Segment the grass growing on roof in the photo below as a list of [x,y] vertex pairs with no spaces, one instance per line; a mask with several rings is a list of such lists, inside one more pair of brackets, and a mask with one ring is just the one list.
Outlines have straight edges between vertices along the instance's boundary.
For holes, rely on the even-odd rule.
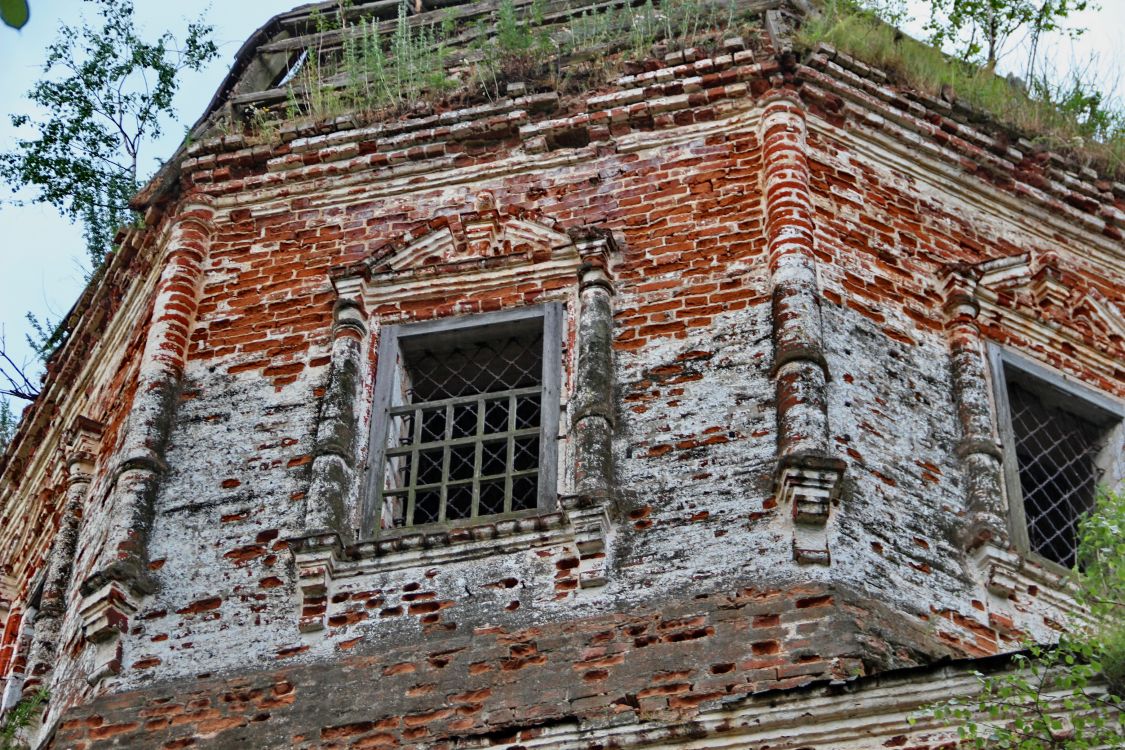
[[[263,140],[272,140],[279,121],[303,118],[321,120],[347,113],[401,112],[451,95],[494,100],[505,95],[507,82],[524,82],[533,90],[577,91],[593,90],[620,72],[622,58],[641,59],[651,56],[658,41],[666,48],[715,47],[724,36],[745,30],[746,20],[731,3],[714,0],[616,0],[580,11],[556,11],[548,18],[543,0],[517,6],[515,0],[501,0],[493,13],[470,22],[457,16],[458,8],[447,9],[439,21],[418,24],[411,21],[406,0],[401,0],[393,25],[366,16],[349,21],[350,0],[343,0],[335,12],[311,12],[309,19],[318,36],[301,57],[284,105],[248,109],[243,122]],[[341,31],[339,43],[326,44],[322,36],[329,31]]]
[[933,96],[951,92],[956,99],[995,117],[1000,123],[1017,129],[1025,138],[1117,175],[1125,174],[1125,111],[1106,102],[1095,86],[1077,76],[1060,82],[1041,75],[1024,86],[996,75],[992,69],[970,64],[946,55],[938,49],[908,37],[890,25],[845,0],[828,3],[820,16],[807,21],[795,40],[807,50],[823,42],[885,73],[896,83],[906,85]]

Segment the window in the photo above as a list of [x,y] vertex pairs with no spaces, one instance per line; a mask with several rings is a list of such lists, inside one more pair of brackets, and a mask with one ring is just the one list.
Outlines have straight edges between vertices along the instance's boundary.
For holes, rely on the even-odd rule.
[[5,626],[0,635],[0,712],[7,711],[19,702],[26,681],[29,676],[29,670],[36,665],[27,663],[34,640],[36,619],[41,606],[45,579],[45,574],[41,574],[38,581],[32,588],[32,594],[26,601],[22,614],[17,609],[9,612]]
[[468,524],[479,518],[517,515],[554,507],[561,354],[561,311],[558,303],[501,312],[385,327],[381,330],[363,535],[368,538],[407,527]]
[[1090,389],[1072,383],[1056,373],[995,347],[993,353],[993,370],[996,381],[1001,440],[1005,453],[1005,476],[1011,512],[1013,540],[1020,549],[1070,569],[1076,561],[1078,519],[1093,507],[1098,484],[1113,485],[1123,477],[1120,462],[1122,446],[1122,419],[1125,414],[1122,405]]

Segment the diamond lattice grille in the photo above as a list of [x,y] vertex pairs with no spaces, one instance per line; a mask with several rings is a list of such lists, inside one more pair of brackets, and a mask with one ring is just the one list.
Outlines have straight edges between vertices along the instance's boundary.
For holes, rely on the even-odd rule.
[[406,366],[410,376],[413,401],[418,402],[439,400],[473,394],[494,392],[539,385],[542,371],[542,335],[534,336],[510,336],[495,340],[486,340],[438,348],[421,348],[408,354]]
[[1099,448],[1099,427],[1069,412],[1045,403],[1039,396],[1011,381],[1008,388],[1020,483],[1031,550],[1069,568],[1075,564],[1077,537],[1077,522],[1092,506],[1099,474],[1095,461]]
[[542,404],[542,366],[543,338],[541,329],[531,333],[486,338],[469,336],[415,342],[403,347],[404,404],[391,407],[381,502],[381,529],[461,521],[534,509],[538,500],[539,445]]

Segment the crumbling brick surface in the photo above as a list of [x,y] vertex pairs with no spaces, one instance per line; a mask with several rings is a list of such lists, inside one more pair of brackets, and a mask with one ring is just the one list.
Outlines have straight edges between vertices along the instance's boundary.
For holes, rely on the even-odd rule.
[[[1101,180],[1032,158],[821,57],[783,71],[776,59],[739,52],[630,74],[600,94],[563,101],[546,93],[419,120],[288,135],[282,142],[250,145],[238,136],[193,147],[175,195],[125,240],[55,364],[50,385],[5,460],[2,607],[12,602],[0,646],[0,677],[21,671],[20,638],[32,638],[25,614],[63,512],[66,431],[79,414],[103,425],[59,631],[46,724],[59,748],[230,746],[381,747],[531,740],[549,727],[685,721],[743,695],[1013,649],[1025,635],[1050,640],[1066,617],[1066,596],[1019,567],[1012,590],[1000,596],[961,542],[967,508],[942,282],[952,268],[979,279],[981,333],[1117,398],[1125,396],[1120,190]],[[380,326],[554,301],[564,306],[563,395],[574,398],[580,296],[577,254],[565,239],[592,228],[613,240],[603,279],[613,312],[613,414],[611,498],[575,498],[575,451],[564,403],[559,487],[568,515],[470,558],[428,547],[387,561],[362,543],[310,563],[299,548],[318,497],[312,480],[333,360],[334,312],[345,279],[362,278],[359,376],[345,427],[358,450],[341,479],[344,537],[357,529]],[[778,502],[777,347],[806,359],[781,392],[826,426],[817,458],[844,469],[818,516],[826,554],[810,562],[795,555],[794,509]],[[187,212],[199,228],[177,324],[153,339],[160,277]],[[794,185],[774,163],[775,195],[765,194],[761,121],[766,93],[793,115],[793,125],[771,129],[772,150],[802,166]],[[173,400],[139,432],[129,415],[152,400],[137,390],[153,373],[146,351],[171,375],[159,388]],[[800,253],[801,305],[784,306],[787,226]],[[533,228],[499,248],[473,234],[483,226]],[[792,328],[809,340],[776,342],[775,310],[800,316]],[[125,503],[117,479],[140,466],[151,481]],[[143,572],[118,566],[122,540]]]
[[366,639],[340,642],[331,661],[297,666],[287,653],[238,673],[166,682],[105,697],[66,715],[52,746],[84,748],[107,746],[181,747],[192,743],[214,747],[409,747],[454,740],[495,742],[532,739],[545,729],[577,720],[591,726],[620,724],[624,720],[687,722],[701,710],[740,700],[749,694],[821,679],[855,678],[874,666],[872,638],[902,668],[921,656],[905,632],[873,634],[872,625],[886,610],[875,602],[854,602],[842,609],[841,593],[814,586],[786,591],[749,589],[666,602],[664,607],[546,622],[514,630],[487,624],[470,627],[461,619],[455,631],[430,631],[422,641],[404,639],[390,646]]

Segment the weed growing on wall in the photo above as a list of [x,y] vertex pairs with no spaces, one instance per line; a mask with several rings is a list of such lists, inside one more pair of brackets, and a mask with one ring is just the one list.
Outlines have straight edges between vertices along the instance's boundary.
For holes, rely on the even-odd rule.
[[4,397],[0,397],[0,454],[1,456],[14,436],[17,428],[19,419],[17,415],[13,413],[9,401]]
[[[413,27],[408,20],[408,8],[404,0],[399,6],[393,33],[382,33],[378,21],[363,17],[353,24],[344,24],[346,4],[335,14],[312,13],[310,18],[318,33],[340,30],[342,41],[338,47],[327,48],[319,35],[316,46],[307,49],[299,62],[301,72],[290,82],[283,116],[285,120],[305,116],[316,118],[330,117],[346,112],[404,108],[420,98],[443,93],[456,84],[445,75],[447,51],[443,41],[445,30],[433,26]],[[262,116],[248,123],[259,133],[268,125]],[[275,121],[278,113],[270,113]]]
[[607,6],[598,10],[586,10],[572,19],[566,32],[559,35],[560,58],[569,63],[561,66],[553,87],[564,92],[573,88],[588,88],[603,84],[615,70],[606,60],[609,55],[620,52],[633,59],[643,59],[673,49],[685,49],[695,47],[710,47],[724,36],[738,32],[734,4],[723,5],[699,0],[662,0],[657,3],[647,0],[644,4],[635,6],[628,3]]
[[1089,632],[1090,638],[1097,646],[1097,655],[1111,692],[1119,696],[1117,709],[1125,710],[1121,701],[1125,696],[1125,486],[1114,492],[1100,491],[1094,510],[1080,522],[1078,555],[1079,565],[1074,574],[1077,582],[1080,602],[1090,613],[1093,624]]
[[561,49],[545,31],[542,7],[537,0],[523,13],[517,11],[512,0],[502,0],[497,12],[494,27],[482,19],[476,23],[476,38],[470,48],[479,56],[470,79],[470,86],[476,87],[490,99],[495,99],[504,94],[505,84],[512,81],[540,78],[548,74],[548,60]]
[[46,689],[41,689],[20,701],[7,712],[0,723],[0,750],[24,750],[29,746],[21,738],[21,732],[31,726],[42,706],[49,700],[50,694]]

